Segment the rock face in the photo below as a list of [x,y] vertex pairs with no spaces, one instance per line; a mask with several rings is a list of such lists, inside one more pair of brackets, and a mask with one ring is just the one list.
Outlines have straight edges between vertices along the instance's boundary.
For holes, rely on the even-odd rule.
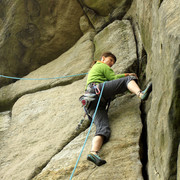
[[92,0],[85,0],[83,1],[82,2],[84,11],[85,11],[92,25],[95,29],[96,31],[100,31],[101,30],[111,22],[116,19],[121,19],[125,14],[130,7],[132,2],[132,0],[105,0],[107,1],[99,0],[100,1]]
[[[141,124],[139,105],[140,105],[139,99],[137,97],[133,97],[129,95],[125,95],[112,103],[112,107],[110,110],[110,123],[112,134],[110,139],[111,143],[105,144],[103,149],[101,153],[108,163],[102,167],[96,167],[92,163],[87,161],[86,157],[91,147],[91,143],[95,129],[93,128],[89,137],[86,147],[83,152],[81,159],[78,164],[77,173],[74,174],[74,179],[90,179],[94,180],[103,179],[107,180],[110,179],[142,179],[141,168],[141,163],[139,157],[139,144],[138,144],[141,132],[142,125]],[[85,131],[67,145],[62,151],[52,158],[48,164],[38,176],[34,178],[34,180],[47,179],[69,179],[77,159],[80,151],[87,135],[87,131]]]
[[[40,171],[42,167],[48,164],[44,170],[34,179],[48,179],[52,178],[59,179],[69,179],[72,170],[74,166],[75,162],[83,144],[87,131],[83,132],[80,136],[71,141],[75,136],[75,130],[82,113],[76,97],[81,93],[78,87],[86,81],[82,80],[64,87],[59,87],[29,95],[26,95],[19,99],[13,107],[11,123],[11,127],[4,133],[4,137],[1,141],[1,148],[2,146],[1,157],[2,161],[1,166],[1,179],[30,179]],[[92,137],[94,133],[94,129],[92,130],[83,156],[78,168],[77,172],[82,172],[78,175],[74,177],[81,179],[89,177],[91,179],[98,179],[101,177],[105,177],[102,179],[108,179],[112,176],[115,180],[119,178],[124,179],[128,178],[137,179],[142,179],[141,169],[141,165],[139,157],[139,140],[141,132],[141,123],[139,107],[140,103],[137,97],[127,96],[117,99],[112,106],[110,118],[112,132],[111,141],[112,142],[105,145],[102,152],[103,156],[105,156],[108,163],[104,168],[96,168],[96,172],[94,169],[94,165],[86,161],[86,156],[90,149]],[[9,169],[6,162],[10,162],[12,168]],[[72,99],[68,99],[70,95]],[[9,148],[7,149],[7,144]]]
[[133,31],[130,22],[126,20],[120,21],[117,20],[112,23],[95,36],[94,41],[96,51],[95,52],[95,59],[97,59],[101,56],[102,52],[110,51],[114,53],[118,58],[119,63],[117,63],[115,67],[116,68],[115,70],[119,73],[130,71],[130,68],[134,67],[133,66],[133,64],[137,65],[137,61],[136,46]]
[[[79,26],[79,20],[83,13],[79,3],[73,0],[67,1],[60,1],[56,0],[52,1],[50,0],[44,1],[40,0],[10,1],[2,0],[0,3],[0,37],[1,35],[0,44],[0,60],[1,74],[5,75],[14,76],[20,76],[25,75],[42,65],[47,63],[58,57],[58,56],[66,51],[75,44],[78,39],[82,36],[82,33]],[[6,84],[10,81],[4,79],[1,83]]]
[[[9,179],[11,176],[14,179],[31,179],[36,175],[35,179],[44,179],[49,174],[47,179],[54,175],[56,178],[69,179],[73,167],[77,157],[86,133],[82,131],[76,132],[77,125],[83,113],[77,98],[83,93],[86,82],[86,78],[78,81],[73,76],[70,80],[66,79],[37,81],[30,81],[20,80],[15,83],[3,87],[1,92],[2,106],[7,102],[7,107],[11,107],[14,101],[18,99],[13,106],[12,113],[11,124],[7,131],[3,131],[3,140],[1,141],[2,153],[1,160],[2,158],[1,179]],[[83,160],[80,164],[80,172],[82,172],[78,178],[82,178],[85,174],[93,179],[98,178],[108,172],[112,166],[116,165],[116,169],[119,173],[114,174],[115,170],[111,174],[115,179],[119,177],[120,171],[122,179],[126,179],[126,177],[133,177],[133,179],[142,179],[140,158],[139,153],[139,141],[142,127],[141,123],[139,106],[141,102],[135,97],[126,95],[123,99],[115,101],[111,111],[112,125],[112,143],[106,145],[102,153],[106,157],[110,164],[102,172],[97,169],[99,177],[92,173],[94,165],[86,161],[86,156],[89,151],[94,129],[92,132],[84,155]],[[107,27],[102,34],[106,34],[104,40],[98,33],[95,37],[93,32],[87,33],[68,51],[55,60],[39,68],[24,78],[47,77],[59,76],[66,75],[87,72],[90,65],[93,59],[93,55],[100,53],[98,48],[94,49],[93,42],[100,45],[99,41],[104,41],[109,37],[116,37],[116,41],[117,46],[113,47],[110,40],[98,47],[103,49],[107,48],[115,53],[130,52],[131,48],[131,53],[123,57],[129,62],[125,63],[121,58],[118,58],[115,70],[119,70],[121,66],[121,71],[130,68],[136,61],[136,48],[134,40],[134,36],[129,22],[125,21],[116,21]],[[73,158],[66,162],[66,166],[62,168],[64,164],[62,157],[66,157],[72,151]],[[14,167],[9,171],[7,171],[8,166],[7,161]],[[125,37],[129,37],[129,41],[120,41]],[[37,174],[47,165],[47,166],[38,176]],[[117,33],[118,29],[122,29],[122,33]],[[89,175],[83,168],[89,169]],[[84,133],[80,137],[77,136],[80,132]],[[52,161],[57,158],[57,162],[51,162],[51,157]],[[7,152],[7,145],[11,147]],[[124,165],[120,164],[123,158]],[[127,101],[127,106],[122,105]],[[112,146],[115,151],[110,151]],[[62,161],[62,166],[58,163]],[[28,166],[25,165],[28,160]],[[110,31],[114,28],[114,32]],[[49,88],[49,90],[41,91]],[[123,126],[127,123],[127,127]],[[52,157],[57,154],[53,159]],[[80,70],[78,67],[82,67]],[[121,113],[116,112],[121,111]]]
[[[152,77],[156,89],[152,95],[152,103],[151,108],[148,114],[148,129],[155,127],[154,132],[154,137],[149,134],[148,138],[149,142],[149,158],[152,159],[149,165],[149,170],[151,179],[176,179],[177,167],[177,163],[178,148],[180,140],[180,128],[179,124],[180,114],[180,106],[178,102],[180,99],[180,43],[180,21],[178,17],[180,16],[180,5],[179,1],[169,2],[171,1],[163,1],[161,4],[155,3],[152,12],[156,12],[152,15],[157,19],[152,18],[153,25],[152,32],[152,60],[148,63],[152,70],[148,70],[148,72],[153,70]],[[160,73],[161,69],[163,69],[163,73]],[[161,158],[154,158],[158,156]],[[156,140],[153,138],[156,137]],[[151,166],[153,163],[153,167]]]
[[[44,166],[53,156],[55,154],[61,150],[73,137],[73,133],[74,133],[82,112],[78,102],[77,98],[81,92],[80,92],[78,87],[84,82],[78,81],[72,85],[61,87],[54,88],[50,90],[34,93],[35,94],[26,95],[19,99],[13,107],[12,113],[11,124],[8,130],[3,133],[3,137],[1,139],[1,179],[31,179],[35,174],[39,172],[40,168]],[[11,162],[10,168],[6,162]],[[68,113],[70,109],[72,113]],[[69,95],[71,98],[69,99]]]
[[[180,128],[178,120],[180,119],[179,111],[180,107],[178,101],[180,97],[179,79],[180,75],[180,45],[180,22],[179,18],[180,12],[180,5],[179,1],[145,1],[137,0],[136,4],[138,8],[139,15],[137,19],[142,37],[143,43],[148,55],[146,74],[147,79],[151,79],[153,86],[152,99],[150,108],[147,112],[148,116],[147,115],[148,149],[148,169],[149,179],[177,179],[177,166],[178,148],[180,140]],[[144,11],[141,10],[143,6]]]
[[0,132],[7,130],[10,124],[11,117],[10,116],[10,111],[7,111],[0,113]]
[[92,9],[98,14],[102,16],[107,16],[111,14],[115,11],[120,10],[117,12],[122,13],[123,13],[122,9],[124,9],[124,14],[126,13],[132,2],[132,0],[104,0],[106,1],[100,0],[98,1],[94,0],[84,0],[83,3],[88,7]]
[[[93,60],[99,59],[102,51],[112,51],[117,57],[117,62],[113,68],[116,73],[135,72],[140,76],[140,86],[144,88],[145,84],[152,80],[153,90],[147,102],[142,102],[135,96],[128,93],[116,98],[111,104],[109,116],[112,134],[109,142],[105,144],[100,152],[100,156],[108,162],[99,168],[85,159],[90,149],[95,130],[94,125],[75,172],[73,179],[103,179],[139,180],[143,179],[156,180],[180,180],[180,127],[179,123],[180,115],[180,107],[179,103],[180,95],[180,7],[179,0],[151,0],[95,1],[83,0],[62,2],[58,1],[1,1],[0,3],[0,32],[1,36],[0,43],[0,53],[1,73],[8,72],[12,75],[22,75],[26,72],[31,72],[23,78],[48,78],[87,73]],[[59,78],[44,80],[19,80],[0,89],[0,145],[1,149],[0,158],[0,180],[19,180],[23,179],[30,180],[69,179],[73,170],[88,131],[88,119],[86,118],[82,127],[77,130],[76,128],[84,113],[77,99],[83,94],[87,76],[82,75],[65,78]],[[6,78],[1,78],[2,83],[6,82]]]
[[[10,107],[18,98],[25,94],[35,92],[57,86],[58,85],[66,84],[70,83],[79,78],[78,76],[76,77],[62,78],[58,78],[64,76],[76,74],[86,73],[92,61],[94,52],[94,45],[92,42],[93,36],[94,38],[94,33],[91,32],[86,34],[70,49],[61,56],[55,60],[47,64],[32,72],[25,77],[23,78],[31,78],[29,79],[38,78],[49,78],[58,77],[53,79],[44,80],[36,81],[38,80],[29,81],[21,80],[7,86],[5,86],[1,89],[0,96],[1,102],[0,109],[6,109]],[[80,70],[79,67],[83,67]],[[65,68],[68,66],[70,68]]]

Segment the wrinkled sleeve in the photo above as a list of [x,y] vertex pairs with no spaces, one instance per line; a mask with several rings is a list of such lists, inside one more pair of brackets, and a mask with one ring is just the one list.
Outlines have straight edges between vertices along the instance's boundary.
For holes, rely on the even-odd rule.
[[124,75],[126,74],[118,74],[116,75],[113,70],[109,67],[108,68],[104,68],[104,75],[109,81],[112,80],[118,79],[126,76]]

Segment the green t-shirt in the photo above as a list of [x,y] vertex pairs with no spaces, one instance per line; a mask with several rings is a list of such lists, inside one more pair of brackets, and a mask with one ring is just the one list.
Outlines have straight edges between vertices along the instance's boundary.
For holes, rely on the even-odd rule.
[[118,74],[116,75],[112,69],[111,67],[110,67],[106,64],[100,61],[97,61],[96,64],[94,64],[90,71],[89,70],[87,81],[86,87],[87,89],[87,85],[93,82],[100,83],[107,81],[118,79],[126,76],[124,75],[126,74]]

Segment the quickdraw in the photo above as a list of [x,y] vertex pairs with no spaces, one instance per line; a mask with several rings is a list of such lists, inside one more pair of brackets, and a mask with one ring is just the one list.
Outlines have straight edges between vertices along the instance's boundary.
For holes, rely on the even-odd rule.
[[[99,96],[101,92],[97,85],[94,83],[90,83],[85,94],[80,97],[79,100],[80,101],[83,108],[85,112],[85,113],[83,117],[79,123],[76,129],[78,130],[82,125],[85,119],[86,115],[87,115],[90,122],[92,121],[92,117],[90,116],[88,112],[88,108],[90,105],[92,101],[96,100],[98,96]],[[107,101],[107,103],[106,110],[108,111],[110,104],[111,99],[108,101],[103,98],[103,95],[101,98],[101,102],[102,102],[106,103]],[[94,93],[91,93],[91,89],[93,88],[94,89]]]
[[87,94],[81,96],[79,99],[83,107],[88,108],[92,100],[93,102],[95,99],[96,94],[91,93],[87,93]]
[[93,87],[94,87],[96,95],[99,95],[101,91],[100,90],[98,87],[99,86],[94,85]]
[[99,93],[101,92],[96,83],[90,83],[88,86],[88,88],[91,88],[89,89],[93,88],[96,94],[97,95],[101,94]]
[[88,112],[87,113],[88,106],[89,108],[90,103],[96,99],[96,94],[92,93],[87,93],[83,95],[79,98],[79,102],[80,101],[83,108],[85,112],[84,116],[83,117],[79,123],[76,129],[76,130],[80,129],[80,128],[82,125],[85,119],[86,115],[87,115],[88,118],[91,123],[92,119]]

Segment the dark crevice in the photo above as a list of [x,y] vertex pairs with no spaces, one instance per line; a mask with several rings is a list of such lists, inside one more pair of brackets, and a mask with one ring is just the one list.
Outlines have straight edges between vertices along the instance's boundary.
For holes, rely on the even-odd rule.
[[[144,180],[148,180],[149,179],[147,170],[148,156],[148,150],[147,133],[147,114],[149,107],[147,107],[149,102],[141,102],[140,108],[141,114],[142,127],[142,131],[139,144],[140,148],[139,155],[140,153],[140,158],[142,165],[142,175],[144,179]],[[139,82],[141,89],[144,89],[146,85],[146,74],[147,56],[146,52],[143,48],[142,53],[142,58],[140,59],[139,68]]]
[[77,0],[77,1],[80,5],[84,13],[84,14],[87,18],[92,28],[95,29],[94,25],[93,25],[88,16],[86,13],[86,11],[85,11],[83,2],[81,0]]
[[137,60],[136,64],[137,64],[136,72],[135,72],[139,78],[140,72],[139,73],[140,68],[140,62],[139,57],[140,59],[139,55],[139,51],[138,42],[136,35],[135,25],[134,27],[133,22],[131,18],[126,19],[129,20],[130,23],[132,28],[133,33],[136,46],[136,52]]
[[[141,102],[140,108],[141,114],[142,127],[142,131],[139,144],[140,146],[140,151],[139,151],[141,163],[142,163],[142,175],[144,179],[144,180],[148,180],[149,179],[147,170],[148,156],[148,150],[147,133],[147,113],[149,108],[148,106],[150,102],[146,101],[146,104],[145,102]],[[142,53],[142,58],[140,59],[139,70],[140,73],[139,77],[139,81],[141,89],[144,89],[146,86],[146,74],[147,56],[146,52],[143,48]]]
[[180,105],[179,101],[180,97],[180,44],[179,46],[179,50],[175,59],[173,66],[174,69],[173,74],[174,76],[173,81],[172,96],[172,100],[170,108],[168,114],[168,123],[170,134],[172,140],[171,145],[171,149],[169,165],[169,170],[170,170],[168,179],[178,179],[178,170],[179,172],[178,165],[178,151],[180,139],[180,127],[179,123],[180,117]]
[[141,113],[141,117],[143,128],[142,126],[142,131],[140,139],[140,158],[142,165],[142,175],[144,179],[144,180],[148,180],[149,179],[147,171],[148,155],[148,151],[147,136],[147,115],[145,111],[145,103],[142,102],[140,107]]
[[159,0],[159,9],[161,5],[163,1],[164,0]]
[[[142,175],[144,180],[148,180],[149,179],[147,171],[148,156],[148,152],[147,133],[147,111],[146,104],[145,102],[141,102],[140,108],[141,114],[142,127],[142,131],[139,144],[140,148],[139,152],[140,158],[142,165]],[[146,72],[147,58],[147,54],[145,50],[143,49],[142,48],[141,57],[140,56],[139,52],[138,39],[136,36],[136,30],[134,25],[132,19],[127,19],[130,21],[132,28],[134,36],[134,38],[136,46],[136,53],[137,57],[136,66],[136,73],[139,78],[139,86],[143,89],[145,88],[146,78]]]

